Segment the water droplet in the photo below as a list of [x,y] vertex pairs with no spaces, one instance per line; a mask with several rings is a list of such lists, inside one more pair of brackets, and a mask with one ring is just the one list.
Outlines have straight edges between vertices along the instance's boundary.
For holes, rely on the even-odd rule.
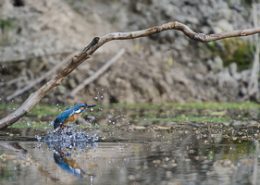
[[42,137],[41,139],[41,136],[35,135],[35,139],[36,137],[37,141],[41,141]]
[[90,184],[93,184],[94,180],[94,176],[91,175],[90,178]]

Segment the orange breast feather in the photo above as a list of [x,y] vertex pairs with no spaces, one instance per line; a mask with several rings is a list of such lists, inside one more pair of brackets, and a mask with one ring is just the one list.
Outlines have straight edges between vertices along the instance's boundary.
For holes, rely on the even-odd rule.
[[75,114],[71,116],[70,115],[69,119],[68,119],[64,122],[67,123],[73,122],[77,120],[79,116],[79,114]]

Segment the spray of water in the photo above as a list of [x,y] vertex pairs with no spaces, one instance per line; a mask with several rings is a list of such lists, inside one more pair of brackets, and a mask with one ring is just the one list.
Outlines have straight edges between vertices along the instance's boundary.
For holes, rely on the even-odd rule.
[[69,127],[63,129],[56,132],[50,131],[47,135],[43,136],[35,136],[38,141],[46,143],[51,149],[55,149],[59,148],[60,149],[68,148],[72,149],[73,148],[83,149],[94,146],[98,143],[96,143],[99,139],[99,137],[95,134],[88,134],[82,131],[77,130],[73,127]]

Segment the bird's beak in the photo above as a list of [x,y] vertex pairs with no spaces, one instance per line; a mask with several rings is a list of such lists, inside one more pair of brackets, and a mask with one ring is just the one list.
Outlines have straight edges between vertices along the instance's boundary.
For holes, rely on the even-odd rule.
[[94,105],[87,105],[87,108],[91,108],[97,106],[93,104]]

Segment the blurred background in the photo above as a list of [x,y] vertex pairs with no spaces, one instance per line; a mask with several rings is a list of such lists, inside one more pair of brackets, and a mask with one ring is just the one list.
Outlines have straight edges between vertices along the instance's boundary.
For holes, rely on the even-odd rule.
[[[196,31],[206,33],[218,33],[257,26],[257,19],[260,9],[250,0],[206,0],[202,1],[194,0],[181,1],[177,0],[115,0],[111,1],[97,0],[43,0],[39,1],[27,0],[0,0],[0,100],[5,101],[20,102],[47,81],[54,73],[53,68],[59,68],[65,65],[57,66],[68,56],[82,49],[95,36],[101,36],[107,33],[119,31],[129,31],[138,30],[176,20],[186,24]],[[143,102],[162,103],[168,101],[178,102],[201,101],[239,101],[250,100],[259,102],[260,98],[259,93],[259,51],[257,52],[257,38],[253,36],[242,38],[233,38],[215,42],[201,43],[189,39],[180,32],[174,31],[167,31],[150,37],[133,40],[110,42],[98,50],[91,59],[81,65],[58,87],[45,98],[42,102],[63,103],[67,101],[66,97],[75,97],[79,99],[90,99],[101,94],[103,103],[130,103]],[[125,52],[118,58],[114,64],[93,82],[75,92],[72,92],[119,52],[121,48],[125,48]]]
[[[259,34],[246,37],[231,38],[215,42],[203,43],[189,39],[179,31],[166,31],[152,36],[133,40],[110,42],[98,49],[92,57],[83,63],[66,78],[61,85],[53,90],[24,117],[8,128],[0,131],[0,184],[68,184],[117,184],[208,185],[223,184],[256,185],[260,180],[259,143],[260,137],[259,44]],[[111,32],[139,30],[172,21],[180,21],[197,32],[209,33],[219,33],[260,26],[260,7],[256,0],[100,0],[0,0],[0,118],[17,108],[28,96],[51,78],[55,73],[67,64],[63,60],[80,51],[96,36],[101,36]],[[68,139],[57,140],[50,123],[70,104],[81,101],[99,105],[82,115],[75,126],[70,125],[73,132],[63,133]],[[90,142],[90,138],[99,138],[98,143]],[[86,137],[76,137],[78,131]]]

